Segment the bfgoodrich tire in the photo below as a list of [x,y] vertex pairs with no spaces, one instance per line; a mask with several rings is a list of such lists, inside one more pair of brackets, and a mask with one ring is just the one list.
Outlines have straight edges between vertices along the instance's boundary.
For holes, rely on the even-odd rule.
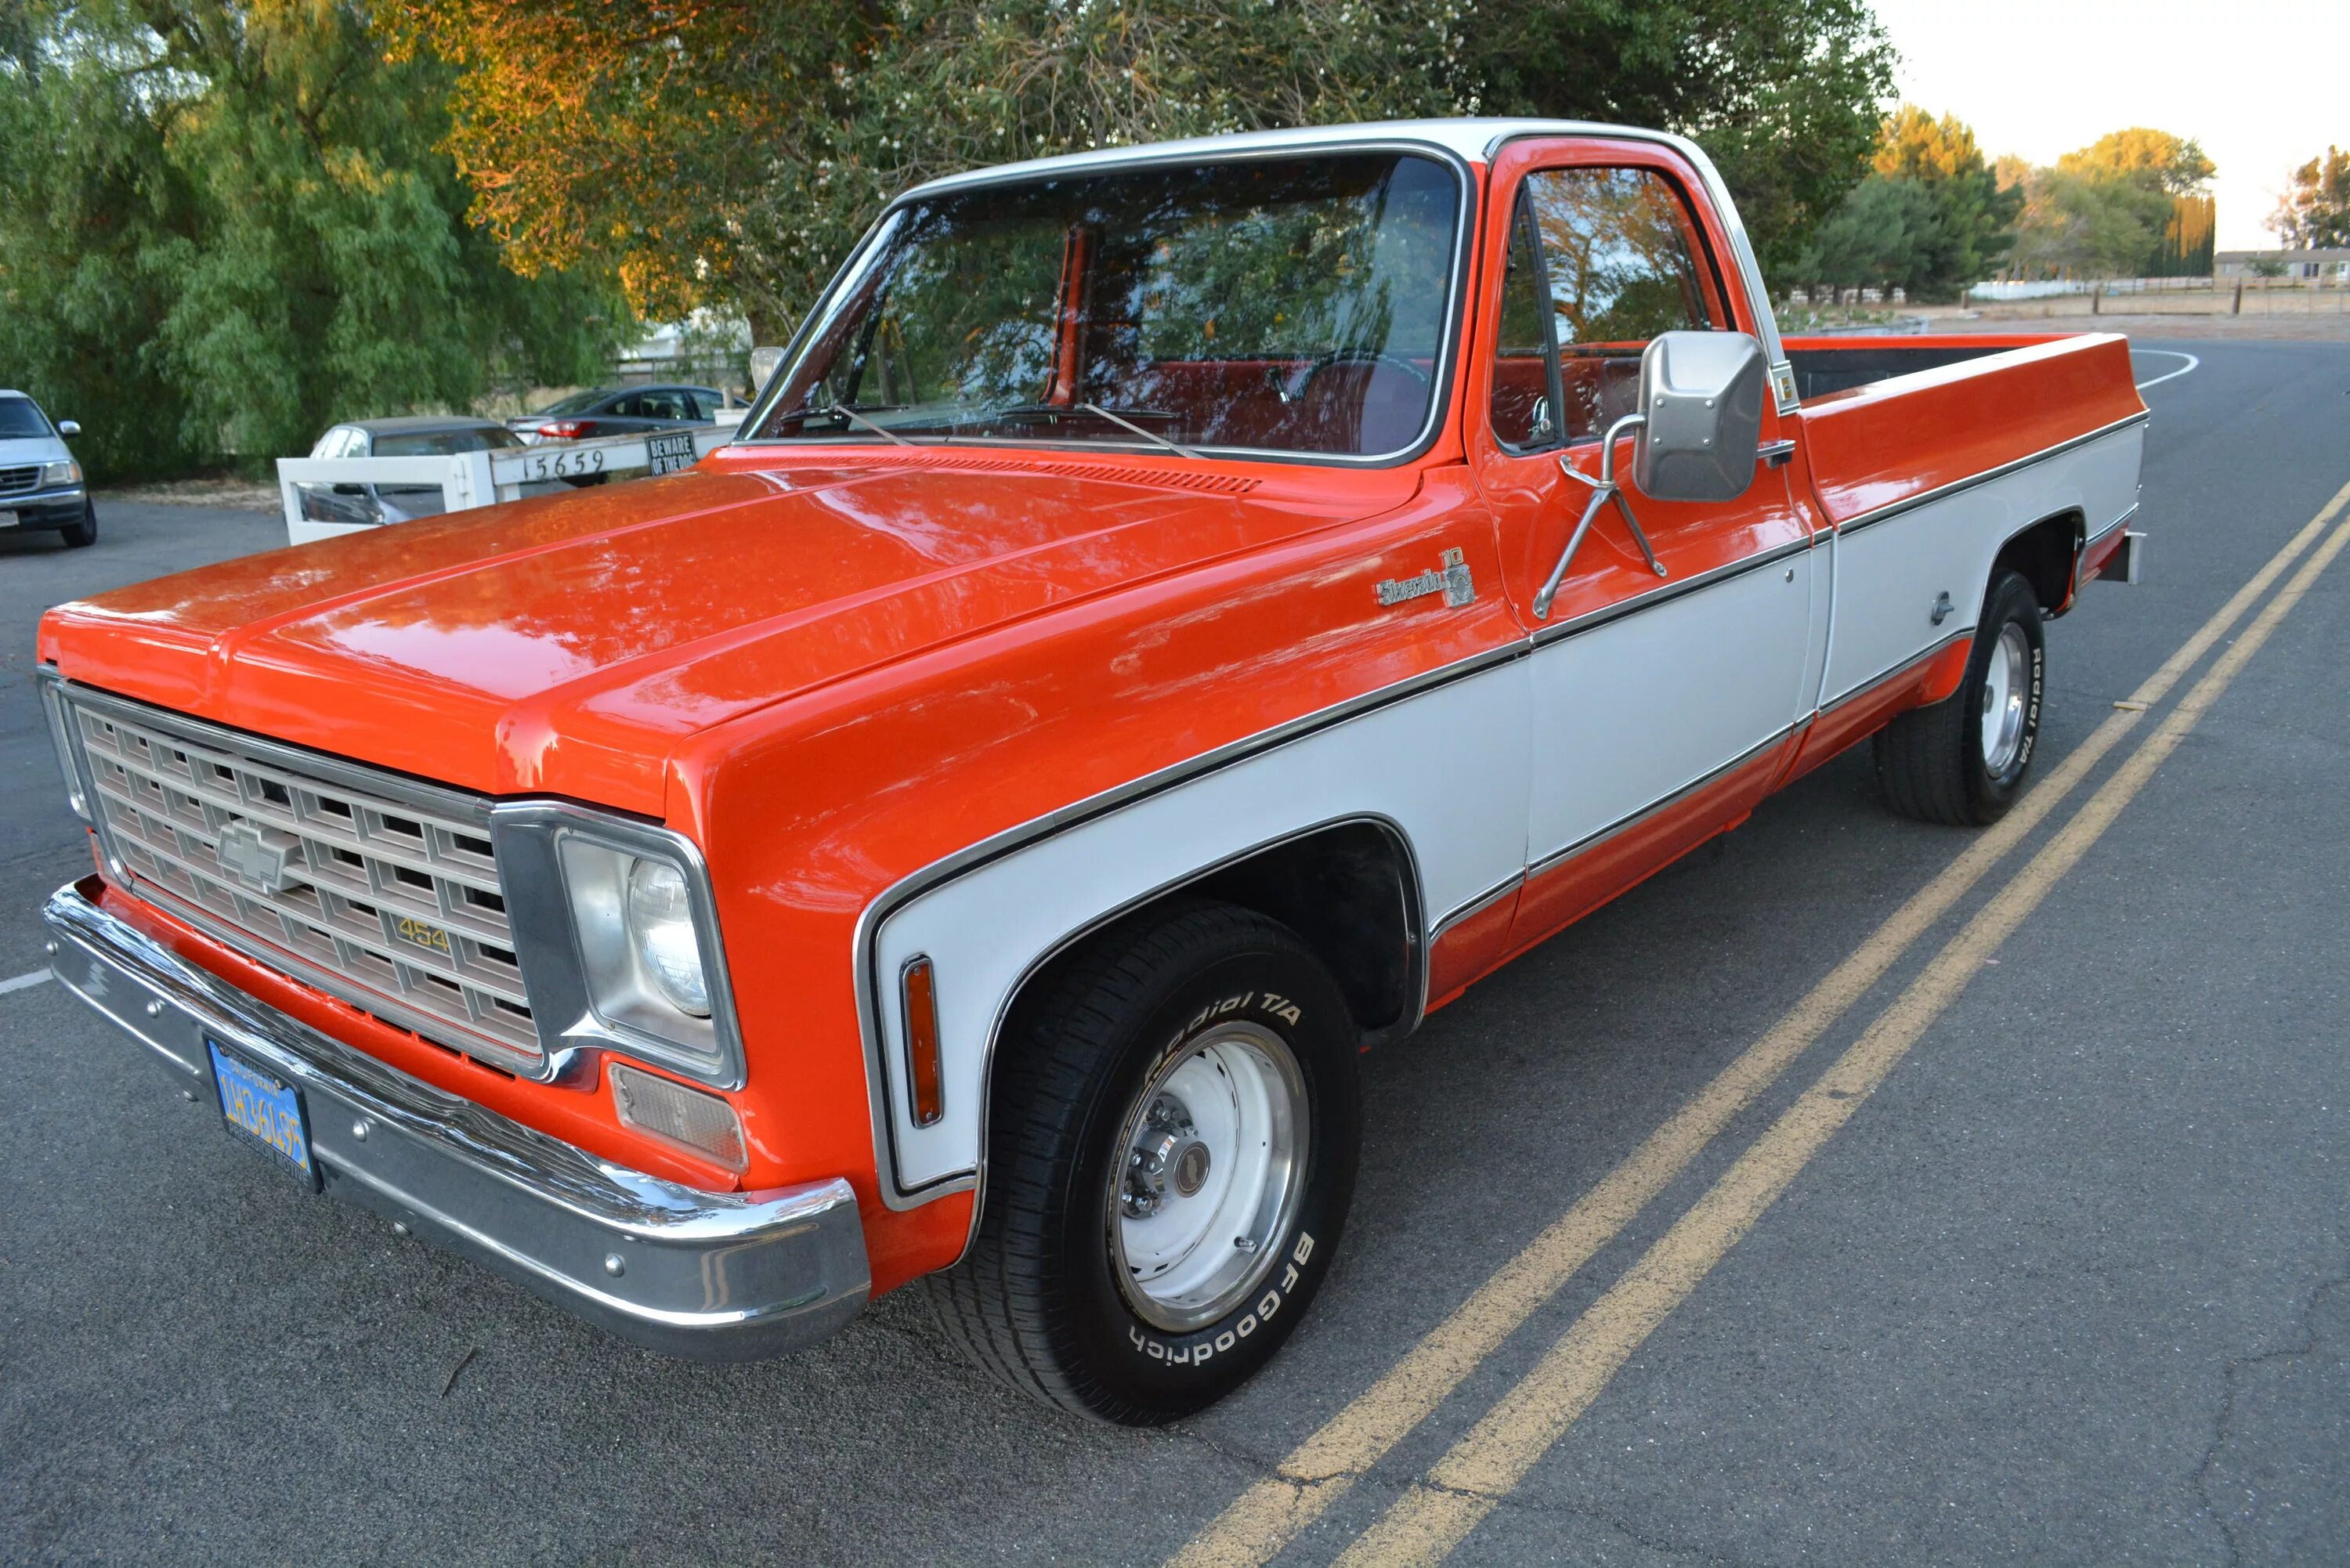
[[1882,795],[1893,811],[1923,821],[1955,826],[1986,826],[2004,815],[2021,791],[2036,747],[2045,679],[2045,646],[2042,614],[2033,589],[2021,575],[2002,569],[1992,577],[1961,686],[1943,701],[1903,714],[1879,732],[1875,740],[1876,772]]
[[1051,1405],[1129,1426],[1171,1421],[1216,1401],[1259,1370],[1295,1328],[1332,1263],[1352,1192],[1358,1150],[1357,1033],[1341,992],[1294,934],[1273,919],[1230,906],[1194,902],[1097,939],[1020,1011],[999,1049],[982,1223],[970,1256],[929,1284],[945,1333],[959,1349],[1010,1384]]

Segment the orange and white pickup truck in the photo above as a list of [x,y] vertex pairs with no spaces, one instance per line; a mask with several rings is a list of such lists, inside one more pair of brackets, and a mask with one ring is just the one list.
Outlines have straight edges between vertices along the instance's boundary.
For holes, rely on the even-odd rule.
[[57,977],[142,1044],[182,1095],[305,1189],[353,1199],[633,1340],[712,1359],[774,1354],[838,1329],[873,1295],[925,1276],[954,1349],[1060,1406],[1139,1424],[1195,1410],[1258,1369],[1300,1321],[1338,1249],[1358,1152],[1357,1054],[1411,1031],[1480,977],[1743,818],[1773,790],[1866,738],[1892,809],[1954,826],[1997,817],[2026,779],[2046,686],[2044,629],[2095,576],[2131,577],[2144,410],[2118,337],[1781,339],[1752,251],[1715,170],[1690,142],[1644,130],[1461,119],[1277,132],[1088,153],[949,177],[891,204],[828,286],[736,440],[681,474],[449,515],[223,564],[54,608],[38,635],[44,701],[98,867],[47,906]]

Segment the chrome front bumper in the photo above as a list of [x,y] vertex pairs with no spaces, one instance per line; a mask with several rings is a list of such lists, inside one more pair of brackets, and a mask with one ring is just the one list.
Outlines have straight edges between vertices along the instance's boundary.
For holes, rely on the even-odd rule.
[[784,1353],[830,1335],[862,1310],[870,1279],[855,1197],[845,1179],[749,1194],[709,1194],[619,1167],[399,1072],[203,971],[94,902],[100,887],[93,877],[58,890],[45,906],[57,979],[151,1050],[186,1097],[216,1106],[205,1035],[299,1087],[306,1104],[312,1156],[326,1189],[485,1263],[578,1316],[651,1348],[698,1359],[733,1362]]

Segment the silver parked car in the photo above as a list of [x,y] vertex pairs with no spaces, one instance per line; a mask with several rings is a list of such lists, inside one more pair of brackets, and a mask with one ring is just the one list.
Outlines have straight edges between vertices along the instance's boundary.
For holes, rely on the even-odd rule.
[[[468,416],[432,415],[348,421],[328,428],[307,454],[314,459],[431,456],[518,448],[524,443],[500,422]],[[299,484],[302,515],[307,521],[342,524],[378,525],[439,514],[446,511],[442,490],[437,485],[338,483]],[[558,486],[525,486],[525,494]]]
[[0,531],[57,531],[68,546],[87,546],[97,538],[97,522],[80,467],[65,442],[80,432],[75,421],[52,421],[35,400],[22,392],[0,389]]

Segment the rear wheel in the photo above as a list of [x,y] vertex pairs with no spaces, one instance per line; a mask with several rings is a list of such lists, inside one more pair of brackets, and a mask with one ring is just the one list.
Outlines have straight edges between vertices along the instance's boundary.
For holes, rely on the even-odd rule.
[[59,530],[61,540],[68,547],[82,547],[93,544],[98,536],[98,529],[93,503],[86,498],[80,520]]
[[968,1355],[1021,1390],[1055,1406],[1133,1426],[1166,1422],[1212,1403],[1259,1370],[1295,1328],[1329,1267],[1351,1195],[1359,1135],[1354,1026],[1340,992],[1295,935],[1271,919],[1225,905],[1191,904],[1155,923],[1115,930],[1071,964],[1017,1020],[999,1056],[981,1231],[965,1262],[930,1283],[944,1330]]
[[2020,792],[2035,748],[2044,686],[2045,650],[2043,618],[2036,597],[2022,575],[2002,569],[1993,576],[1960,689],[1943,701],[1900,715],[1875,737],[1875,763],[1880,791],[1891,809],[1919,820],[1955,826],[1984,826],[2002,816]]

